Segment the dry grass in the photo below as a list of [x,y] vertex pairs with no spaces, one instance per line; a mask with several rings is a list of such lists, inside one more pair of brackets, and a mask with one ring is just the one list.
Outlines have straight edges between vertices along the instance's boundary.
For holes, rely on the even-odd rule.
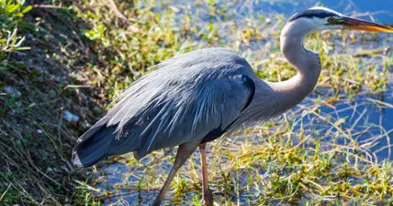
[[[129,201],[130,205],[149,204],[161,186],[174,159],[174,150],[157,151],[140,162],[127,155],[110,159],[89,170],[74,172],[68,162],[75,139],[97,119],[107,105],[136,79],[148,72],[147,68],[174,55],[203,47],[224,46],[237,51],[251,63],[260,77],[272,81],[280,81],[290,78],[295,72],[279,52],[279,33],[286,19],[280,14],[265,15],[261,12],[251,12],[240,2],[233,3],[196,1],[172,4],[151,1],[139,2],[101,0],[93,1],[48,1],[42,2],[23,17],[23,24],[17,19],[11,19],[18,31],[13,37],[6,36],[8,28],[3,26],[1,39],[17,39],[1,51],[0,91],[9,85],[21,91],[21,96],[13,97],[6,93],[0,95],[0,148],[1,154],[0,199],[7,204],[94,204]],[[211,184],[216,202],[220,205],[313,204],[390,204],[393,191],[391,161],[380,158],[391,154],[390,143],[391,129],[385,120],[392,111],[390,82],[393,58],[391,51],[392,36],[349,32],[326,32],[311,35],[306,46],[321,53],[323,69],[317,90],[305,101],[282,118],[243,132],[211,145],[209,157]],[[172,185],[172,195],[167,194],[168,203],[201,205],[200,167],[196,153],[189,163],[182,169]],[[75,123],[64,122],[63,110],[69,110],[81,118]],[[29,47],[29,50],[17,50],[21,47]],[[23,45],[16,44],[24,38]]]
[[[325,32],[311,35],[307,43],[308,47],[321,53],[321,60],[324,68],[317,91],[283,118],[262,126],[239,133],[236,137],[227,137],[223,143],[213,146],[209,161],[212,186],[216,202],[220,205],[245,204],[251,205],[280,204],[388,204],[393,191],[391,186],[392,174],[389,161],[384,161],[376,156],[382,151],[387,152],[390,158],[390,130],[386,132],[381,122],[368,120],[369,118],[382,117],[382,110],[390,110],[390,105],[378,100],[381,95],[389,100],[390,94],[382,95],[389,85],[392,57],[390,48],[383,45],[392,41],[391,36],[349,32]],[[248,59],[262,78],[272,81],[280,81],[290,78],[295,72],[285,61],[279,51],[279,32],[285,21],[283,17],[277,14],[266,16],[250,13],[242,15],[236,4],[208,4],[197,2],[196,16],[188,13],[188,7],[180,5],[170,7],[160,13],[170,16],[177,14],[175,19],[168,23],[164,16],[163,23],[157,22],[157,28],[164,24],[172,27],[173,35],[186,34],[177,44],[189,45],[189,38],[196,40],[194,48],[209,46],[225,46],[239,52]],[[149,204],[165,179],[174,158],[172,149],[165,152],[158,152],[140,162],[136,162],[128,155],[103,162],[93,174],[101,174],[91,182],[102,190],[91,200],[111,203]],[[197,153],[191,160],[182,170],[173,184],[173,194],[167,196],[168,203],[188,205],[201,205],[201,192],[200,169]],[[370,41],[376,46],[370,48]]]
[[[95,55],[91,53],[77,34],[83,31],[84,23],[76,17],[72,10],[65,7],[71,3],[63,0],[63,7],[55,8],[49,7],[50,5],[58,5],[58,2],[42,1],[42,5],[48,5],[48,7],[31,6],[33,2],[11,1],[0,1],[1,34],[0,39],[0,59],[1,63],[0,76],[0,198],[2,204],[11,205],[15,204],[28,205],[58,205],[75,202],[73,197],[75,184],[73,180],[76,176],[72,172],[72,167],[69,162],[71,151],[77,136],[87,127],[89,122],[99,113],[93,113],[93,108],[98,106],[91,99],[94,94],[84,91],[78,87],[72,86],[85,83],[71,75],[74,71],[79,71],[88,59],[93,60]],[[80,119],[76,124],[65,121],[63,113],[65,109],[79,115]]]

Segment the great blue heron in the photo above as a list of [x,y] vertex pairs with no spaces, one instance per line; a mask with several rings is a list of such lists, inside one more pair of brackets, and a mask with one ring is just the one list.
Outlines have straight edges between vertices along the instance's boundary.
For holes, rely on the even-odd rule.
[[208,178],[206,166],[206,155],[205,150],[206,144],[222,135],[262,121],[266,121],[273,117],[281,114],[299,103],[314,89],[321,71],[320,59],[318,54],[304,48],[303,43],[305,36],[311,32],[318,30],[345,29],[353,29],[380,32],[393,32],[393,28],[386,26],[346,16],[332,10],[321,7],[314,7],[292,16],[283,29],[280,36],[281,46],[281,51],[287,59],[298,71],[297,75],[288,80],[276,83],[264,81],[258,78],[246,60],[228,49],[218,48],[201,49],[169,59],[155,66],[157,70],[136,81],[130,88],[123,93],[114,107],[92,127],[79,138],[73,152],[73,163],[78,166],[87,167],[110,155],[118,155],[134,151],[134,157],[139,159],[156,150],[168,147],[179,146],[173,167],[166,180],[153,205],[160,205],[170,184],[178,170],[199,146],[201,157],[204,201],[208,205],[213,205],[213,196],[208,187]]

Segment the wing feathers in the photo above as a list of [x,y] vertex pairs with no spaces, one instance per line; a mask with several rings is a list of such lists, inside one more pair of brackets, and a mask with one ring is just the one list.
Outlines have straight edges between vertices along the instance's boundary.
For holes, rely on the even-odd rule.
[[[116,105],[107,112],[109,113],[80,138],[82,142],[95,136],[101,138],[102,128],[116,128],[113,134],[105,134],[109,140],[104,142],[109,148],[110,154],[120,154],[133,151],[141,158],[152,151],[166,147],[172,147],[187,142],[200,141],[209,133],[212,137],[221,134],[218,128],[227,128],[237,119],[242,111],[251,101],[255,88],[253,81],[250,76],[254,74],[246,61],[228,50],[218,49],[207,49],[183,55],[182,58],[175,58],[164,62],[156,67],[160,69],[144,77],[122,94]],[[98,147],[101,142],[94,146]],[[93,143],[100,141],[89,141]]]

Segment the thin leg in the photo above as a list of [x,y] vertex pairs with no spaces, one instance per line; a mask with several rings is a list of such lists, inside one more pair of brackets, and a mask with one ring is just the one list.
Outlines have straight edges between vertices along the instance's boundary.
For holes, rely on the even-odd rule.
[[206,206],[213,206],[213,195],[210,189],[209,190],[208,179],[208,174],[206,158],[206,143],[199,145],[200,150],[201,162],[202,168],[203,186],[203,195]]
[[180,145],[177,152],[174,165],[173,166],[164,184],[155,200],[153,204],[153,206],[159,206],[162,201],[164,198],[165,194],[169,188],[170,184],[178,171],[195,150],[198,145],[199,144],[191,143],[188,144],[186,143],[181,145]]

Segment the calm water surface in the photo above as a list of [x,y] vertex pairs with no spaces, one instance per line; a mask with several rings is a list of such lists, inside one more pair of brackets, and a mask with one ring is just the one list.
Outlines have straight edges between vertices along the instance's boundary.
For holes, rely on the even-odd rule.
[[313,6],[324,6],[345,14],[351,14],[355,12],[362,16],[366,16],[371,17],[375,20],[379,22],[389,24],[393,24],[393,1],[389,0],[323,0],[319,1],[309,0],[299,0],[295,1],[283,0],[272,1],[275,3],[270,3],[271,1],[263,0],[258,3],[253,5],[252,9],[255,11],[265,11],[270,12],[272,11],[285,14],[288,16],[290,16],[296,12],[306,9]]
[[[393,105],[393,86],[390,86],[386,93],[371,96],[367,94],[360,95],[351,101],[345,99],[341,102],[335,104],[335,109],[326,106],[321,108],[321,114],[329,115],[337,119],[346,118],[346,120],[342,127],[350,128],[357,121],[355,129],[361,131],[368,130],[365,133],[357,137],[358,141],[364,140],[377,135],[384,134],[388,131],[393,129],[393,109],[388,107],[382,107],[372,101],[376,99],[389,104]],[[143,177],[143,173],[150,172],[145,168],[129,168],[126,164],[115,162],[115,163],[99,167],[99,171],[105,173],[106,180],[95,186],[113,192],[115,183],[125,184],[134,182],[127,187],[135,189],[125,190],[120,190],[124,200],[131,204],[149,204],[148,200],[154,199],[156,193],[149,191],[142,191],[136,190],[133,184]],[[319,4],[349,15],[355,13],[363,18],[372,19],[376,21],[388,24],[393,24],[393,14],[388,12],[393,12],[393,0],[352,0],[322,0]],[[296,1],[278,0],[273,2],[262,0],[258,2],[243,0],[231,6],[244,16],[249,12],[258,13],[281,13],[288,17],[296,12],[316,5],[315,1],[309,0],[300,0]],[[381,150],[389,141],[393,141],[393,134],[388,134],[376,142],[372,150],[376,152],[379,161],[386,159],[393,159],[388,149]],[[304,117],[303,121],[309,122],[312,128],[319,128],[319,132],[329,132],[329,127],[323,122],[318,121],[311,115]],[[118,201],[120,199],[115,197],[111,199],[105,200],[104,205]],[[169,170],[172,165],[165,163],[160,168]],[[313,93],[309,98],[304,101],[302,105],[307,105],[307,101],[316,97]],[[155,173],[160,171],[154,169],[154,163],[151,163],[151,172]],[[174,1],[173,4],[184,5],[184,1]],[[127,178],[122,175],[126,173],[134,174]],[[346,144],[345,140],[338,140],[337,143],[342,144]],[[147,162],[152,160],[148,158]],[[193,1],[186,1],[188,3]],[[323,89],[316,89],[318,91]]]

